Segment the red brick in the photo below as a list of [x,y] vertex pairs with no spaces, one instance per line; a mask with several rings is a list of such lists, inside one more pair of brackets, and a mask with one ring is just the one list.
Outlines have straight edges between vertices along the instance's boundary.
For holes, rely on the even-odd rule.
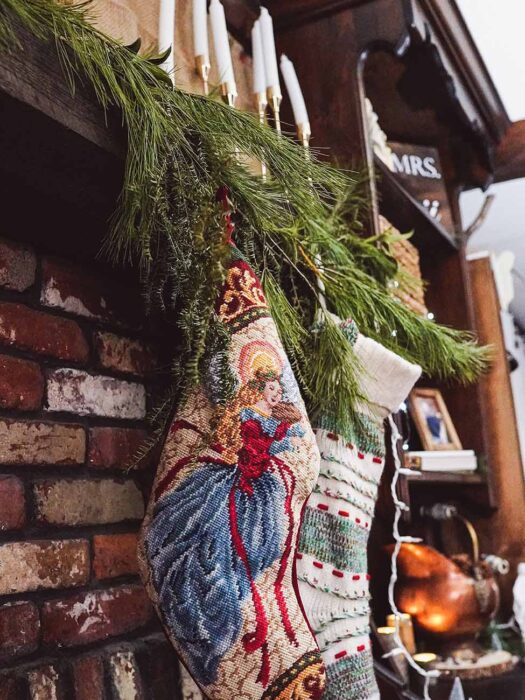
[[[138,450],[147,440],[148,434],[145,430],[108,427],[96,427],[89,430],[88,453],[88,465],[95,468],[104,468],[127,469],[133,465]],[[142,460],[140,466],[147,466]]]
[[24,601],[0,606],[0,660],[30,653],[36,649],[38,645],[40,628],[40,622],[38,609],[34,603]]
[[70,465],[81,464],[85,461],[86,445],[86,438],[84,429],[79,426],[68,424],[49,423],[38,421],[30,421],[0,420],[0,464],[9,465]]
[[0,545],[0,595],[25,592],[41,589],[53,589],[83,585],[89,580],[90,567],[89,550],[89,543],[85,540],[63,540],[41,541],[10,542]]
[[144,691],[141,678],[133,652],[119,652],[114,654],[110,658],[110,673],[113,689],[113,694],[114,700],[144,700]]
[[75,321],[58,317],[39,311],[34,310],[22,304],[6,302],[0,302],[0,344],[10,347],[14,347],[58,359],[79,362],[85,362],[88,358],[88,346],[85,338],[80,328]]
[[28,672],[27,676],[29,683],[29,689],[31,700],[66,700],[64,692],[61,678],[57,670],[54,666],[49,665]]
[[18,529],[24,526],[25,522],[25,496],[23,484],[16,476],[0,476],[0,531]]
[[104,679],[104,672],[102,659],[97,656],[86,656],[75,659],[73,663],[73,672],[75,700],[105,700]]
[[143,385],[104,376],[94,376],[80,370],[65,368],[61,368],[48,373],[47,388],[47,403],[49,411],[61,411],[73,413],[80,415],[93,415],[123,419],[143,419],[146,414],[146,393]]
[[140,295],[137,290],[130,290],[128,286],[119,285],[108,280],[106,274],[99,277],[86,273],[84,268],[75,266],[68,262],[54,259],[44,259],[42,267],[42,279],[41,302],[47,306],[60,308],[70,313],[80,316],[136,326],[141,307]]
[[141,520],[144,514],[144,503],[142,494],[136,485],[132,480],[78,480],[54,479],[39,482],[34,485],[35,507],[38,520],[42,523],[71,526],[115,523],[127,520]]
[[36,410],[41,406],[44,390],[44,378],[39,367],[36,363],[0,354],[0,409]]
[[93,565],[94,574],[99,579],[111,578],[123,575],[138,573],[137,550],[137,533],[128,533],[126,534],[100,535],[94,536],[93,541],[94,556]]
[[35,256],[31,250],[13,242],[4,239],[0,239],[0,286],[16,291],[20,292],[24,291],[33,285],[35,279],[36,261]]
[[151,372],[154,368],[156,363],[152,349],[140,341],[118,336],[112,333],[104,332],[97,332],[94,336],[94,344],[101,366],[107,369],[140,375],[144,375]]
[[43,641],[47,645],[68,647],[90,643],[125,633],[145,625],[153,618],[153,608],[142,586],[124,586],[102,590],[98,590],[57,600],[45,602],[42,609],[42,619]]

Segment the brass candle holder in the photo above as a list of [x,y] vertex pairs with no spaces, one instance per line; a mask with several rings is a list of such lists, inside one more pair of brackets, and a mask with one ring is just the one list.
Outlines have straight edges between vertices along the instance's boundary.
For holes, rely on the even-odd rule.
[[[238,95],[237,90],[235,83],[230,82],[227,81],[220,84],[221,99],[231,108],[235,108],[236,99]],[[238,147],[236,146],[234,150],[236,159],[239,160],[240,158],[240,152]]]
[[282,96],[279,90],[275,88],[268,88],[267,92],[268,104],[269,104],[273,114],[275,127],[276,131],[280,134],[282,133],[281,127],[280,116],[280,108],[282,100]]
[[259,118],[260,124],[266,124],[266,114],[268,103],[267,97],[265,92],[260,92],[255,94],[255,101]]
[[[255,100],[259,118],[259,123],[262,125],[266,124],[266,116],[268,103],[267,98],[265,92],[255,93]],[[267,167],[263,160],[260,165],[262,181],[266,183],[267,177]]]
[[298,139],[308,153],[309,149],[311,134],[311,128],[309,122],[305,122],[303,123],[297,124],[296,128],[297,130],[297,135]]
[[420,667],[426,671],[431,670],[433,665],[439,660],[436,654],[431,652],[421,652],[413,655],[413,659]]
[[231,107],[235,107],[235,104],[238,93],[235,84],[229,82],[225,82],[220,84],[220,90],[223,101]]
[[[310,148],[311,128],[309,122],[305,122],[296,124],[297,137],[304,149],[307,166],[310,162]],[[323,280],[322,279],[323,267],[320,254],[317,252],[314,257],[314,262],[318,273],[316,279],[317,286],[319,294],[319,301],[321,308],[325,311],[327,310],[326,295],[325,297],[326,288]],[[311,176],[308,177],[309,181],[313,186],[313,182]]]
[[[302,123],[298,123],[296,126],[297,137],[299,141],[302,145],[304,149],[307,166],[310,162],[310,148],[311,128],[309,122]],[[312,184],[312,179],[310,176],[309,180]]]
[[196,72],[199,76],[202,82],[203,86],[203,91],[204,95],[208,96],[209,92],[209,75],[211,66],[209,59],[205,54],[195,56],[195,66]]

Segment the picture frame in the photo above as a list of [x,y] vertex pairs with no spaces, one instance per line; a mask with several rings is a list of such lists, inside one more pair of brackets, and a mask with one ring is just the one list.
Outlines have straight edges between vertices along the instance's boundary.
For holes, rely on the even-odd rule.
[[449,413],[442,395],[438,389],[430,388],[416,388],[411,393],[409,399],[409,410],[422,444],[423,449],[428,451],[445,450],[462,450],[462,445]]

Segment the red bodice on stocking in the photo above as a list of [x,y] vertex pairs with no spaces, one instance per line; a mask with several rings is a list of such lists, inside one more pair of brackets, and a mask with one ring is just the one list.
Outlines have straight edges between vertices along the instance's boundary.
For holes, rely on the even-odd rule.
[[285,438],[290,425],[285,422],[280,422],[272,437],[263,431],[263,427],[257,419],[249,419],[241,424],[241,434],[243,446],[239,452],[237,465],[241,475],[239,482],[239,488],[249,495],[253,495],[253,486],[250,481],[259,477],[270,468],[272,460],[276,460],[269,451],[272,444]]

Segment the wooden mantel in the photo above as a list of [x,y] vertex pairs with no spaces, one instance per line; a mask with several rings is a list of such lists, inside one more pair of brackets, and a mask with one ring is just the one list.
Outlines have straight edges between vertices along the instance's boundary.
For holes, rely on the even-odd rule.
[[[101,232],[105,231],[122,184],[125,138],[116,115],[106,117],[91,91],[85,86],[77,83],[74,97],[64,77],[53,43],[45,44],[20,28],[20,48],[11,53],[0,52],[0,186],[2,190],[2,229],[14,232],[20,240],[26,240],[80,259],[95,256],[100,248]],[[53,221],[52,228],[42,226],[41,221]]]

